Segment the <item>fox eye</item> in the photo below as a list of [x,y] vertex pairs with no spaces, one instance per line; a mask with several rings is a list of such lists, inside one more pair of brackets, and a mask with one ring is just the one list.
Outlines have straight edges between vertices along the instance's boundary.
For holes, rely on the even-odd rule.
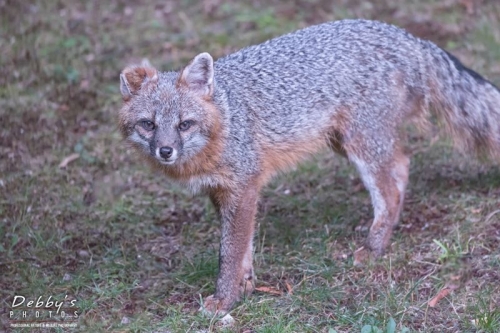
[[152,122],[147,120],[143,120],[139,122],[140,126],[144,128],[145,130],[150,131],[154,130],[155,128],[155,124]]
[[189,120],[185,121],[184,121],[179,124],[179,128],[181,131],[185,131],[189,129],[193,124],[193,121]]

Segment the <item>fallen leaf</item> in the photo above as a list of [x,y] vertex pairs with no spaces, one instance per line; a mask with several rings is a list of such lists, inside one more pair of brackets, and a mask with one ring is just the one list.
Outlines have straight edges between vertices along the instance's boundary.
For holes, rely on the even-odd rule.
[[280,296],[284,293],[280,290],[272,287],[261,286],[263,287],[256,287],[255,290],[258,291],[274,295],[276,295]]
[[285,281],[285,286],[288,294],[291,294],[289,295],[293,294],[293,288],[291,284],[286,280]]
[[74,153],[64,158],[59,165],[59,168],[64,168],[70,163],[74,161],[80,157],[80,155],[76,153]]
[[439,301],[449,295],[451,291],[452,290],[448,288],[444,288],[440,290],[437,295],[428,302],[428,305],[431,307],[435,307]]
[[445,286],[445,287],[440,290],[437,295],[428,302],[429,307],[435,307],[440,300],[449,295],[452,291],[457,290],[460,286],[460,276],[452,276],[449,281]]

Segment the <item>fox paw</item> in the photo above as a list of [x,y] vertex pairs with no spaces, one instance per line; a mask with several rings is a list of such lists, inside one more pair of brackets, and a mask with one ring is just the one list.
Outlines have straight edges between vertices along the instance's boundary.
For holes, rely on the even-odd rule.
[[368,263],[370,261],[371,255],[371,251],[365,247],[363,246],[362,246],[354,252],[353,257],[354,257],[353,264],[353,265],[357,267],[361,267]]
[[210,317],[215,316],[222,316],[219,320],[219,324],[223,327],[232,327],[235,323],[235,319],[229,314],[229,310],[224,310],[222,305],[223,305],[222,301],[218,299],[212,295],[207,297],[204,302],[202,306],[200,307],[199,311],[206,316]]
[[253,273],[253,269],[250,269],[243,277],[239,285],[239,296],[237,292],[236,294],[230,293],[234,297],[223,297],[212,295],[208,296],[204,301],[199,311],[206,315],[210,316],[217,315],[224,315],[228,313],[231,309],[234,304],[243,297],[249,296],[253,292],[255,288],[255,277]]
[[205,315],[210,316],[218,314],[222,314],[224,313],[220,313],[222,306],[221,300],[218,299],[213,296],[215,295],[209,295],[204,301],[199,310],[201,312]]
[[231,305],[224,301],[224,299],[220,299],[214,296],[215,295],[211,295],[206,298],[205,299],[202,306],[200,307],[199,311],[203,313],[204,315],[211,316],[218,315],[216,316],[228,314],[227,313],[231,310]]

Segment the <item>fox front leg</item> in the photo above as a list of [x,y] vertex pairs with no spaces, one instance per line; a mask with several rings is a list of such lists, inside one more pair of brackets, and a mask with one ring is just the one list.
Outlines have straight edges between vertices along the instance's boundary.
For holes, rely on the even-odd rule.
[[206,312],[222,314],[227,313],[243,294],[249,295],[254,290],[254,277],[252,259],[254,224],[260,187],[250,182],[242,191],[236,192],[232,190],[218,190],[211,193],[211,198],[220,215],[222,231],[221,237],[219,263],[219,272],[216,284],[216,290],[214,294],[206,299],[202,307]]

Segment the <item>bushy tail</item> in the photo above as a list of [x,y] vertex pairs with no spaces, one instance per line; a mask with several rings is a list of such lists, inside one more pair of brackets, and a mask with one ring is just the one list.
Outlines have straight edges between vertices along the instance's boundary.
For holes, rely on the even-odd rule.
[[430,49],[428,63],[430,101],[431,111],[445,126],[458,147],[468,153],[474,153],[500,162],[500,90],[494,85],[475,72],[461,64],[457,58],[432,44],[426,46]]

